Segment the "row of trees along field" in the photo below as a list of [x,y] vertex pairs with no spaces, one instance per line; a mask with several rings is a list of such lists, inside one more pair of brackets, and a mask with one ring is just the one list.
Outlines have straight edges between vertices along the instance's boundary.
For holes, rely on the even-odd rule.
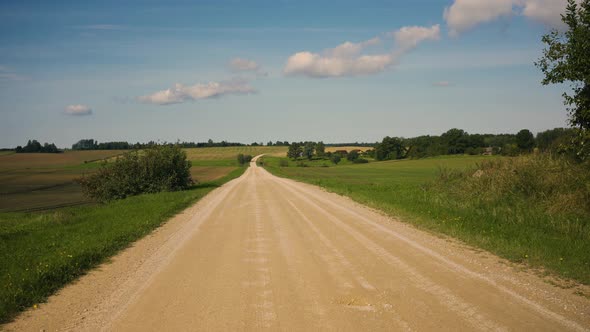
[[529,130],[524,129],[515,134],[469,134],[465,130],[453,128],[439,136],[432,136],[428,135],[411,138],[387,137],[375,145],[374,158],[378,160],[391,160],[409,158],[422,158],[443,155],[468,154],[472,155],[487,154],[498,154],[508,156],[514,156],[524,153],[531,152],[536,148],[543,152],[560,153],[565,152],[567,146],[576,135],[575,129],[569,128],[557,128],[541,132],[535,136]]
[[380,142],[374,144],[356,143],[356,146],[369,146],[375,148],[361,153],[359,150],[341,151],[335,157],[333,153],[325,153],[326,143],[309,141],[303,142],[294,142],[288,145],[287,157],[295,160],[301,158],[310,160],[314,158],[333,159],[337,164],[344,157],[351,161],[361,163],[365,162],[362,157],[373,158],[377,160],[392,160],[410,158],[415,159],[443,155],[468,154],[472,155],[491,154],[498,154],[508,156],[513,156],[531,152],[536,148],[540,151],[558,154],[565,152],[569,143],[575,138],[576,132],[573,128],[557,128],[541,132],[535,136],[529,130],[524,129],[515,134],[470,134],[463,130],[454,128],[439,136],[432,136],[428,135],[411,138],[391,137],[386,137]]
[[16,153],[58,153],[63,152],[57,148],[55,144],[51,143],[46,143],[42,144],[36,140],[29,140],[27,144],[23,147],[18,145],[15,150]]
[[[234,142],[220,141],[222,142],[215,142],[210,139],[206,142],[181,142],[171,143],[150,141],[146,143],[131,143],[123,141],[105,142],[100,143],[93,139],[82,139],[72,145],[72,150],[119,150],[138,149],[142,149],[160,145],[176,145],[182,148],[193,148],[216,147],[245,146],[246,144]],[[254,143],[252,144],[260,145],[262,144]]]

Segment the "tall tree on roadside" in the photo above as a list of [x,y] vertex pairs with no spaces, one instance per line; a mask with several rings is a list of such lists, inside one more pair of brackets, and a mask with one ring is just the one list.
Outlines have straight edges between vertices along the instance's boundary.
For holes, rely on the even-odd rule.
[[543,85],[569,83],[572,91],[563,94],[565,104],[569,113],[571,126],[578,128],[578,134],[574,144],[575,151],[578,157],[583,160],[590,157],[590,0],[581,0],[578,6],[575,0],[569,0],[566,11],[562,18],[567,28],[564,32],[554,29],[542,38],[543,43],[548,47],[543,50],[543,56],[534,64],[544,73]]

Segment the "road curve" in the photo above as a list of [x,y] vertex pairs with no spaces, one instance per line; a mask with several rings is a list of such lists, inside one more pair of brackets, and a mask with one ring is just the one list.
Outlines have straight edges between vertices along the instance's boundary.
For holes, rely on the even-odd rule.
[[590,329],[590,299],[573,294],[573,290],[556,287],[529,273],[521,271],[494,256],[415,229],[355,203],[348,199],[305,184],[273,176],[253,162],[244,175],[215,190],[201,201],[104,265],[62,290],[39,308],[22,314],[15,322],[3,327],[8,330],[89,330],[126,331],[214,330],[225,331],[248,330],[324,330],[329,331],[428,330],[584,331]]

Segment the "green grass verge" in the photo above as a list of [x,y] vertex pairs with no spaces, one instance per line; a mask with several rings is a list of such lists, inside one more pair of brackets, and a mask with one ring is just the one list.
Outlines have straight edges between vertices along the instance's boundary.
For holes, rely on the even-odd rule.
[[169,192],[136,196],[106,204],[62,209],[48,213],[0,213],[0,322],[7,322],[19,312],[36,303],[42,302],[54,292],[123,249],[161,225],[175,214],[189,206],[217,187],[232,179],[239,177],[247,169],[243,167],[237,169],[220,179],[210,182],[200,184],[187,191]]
[[[279,167],[279,161],[285,158],[265,157],[265,167],[273,174],[320,186],[330,191],[347,196],[361,203],[383,211],[421,228],[455,237],[471,245],[482,248],[515,262],[520,262],[568,278],[590,285],[590,216],[547,213],[546,208],[536,199],[528,199],[518,195],[504,195],[491,203],[465,194],[457,196],[451,183],[437,182],[439,167],[455,171],[468,169],[485,160],[499,160],[494,157],[475,157],[461,156],[398,161],[378,162],[367,164],[330,167]],[[471,188],[464,188],[468,195]]]

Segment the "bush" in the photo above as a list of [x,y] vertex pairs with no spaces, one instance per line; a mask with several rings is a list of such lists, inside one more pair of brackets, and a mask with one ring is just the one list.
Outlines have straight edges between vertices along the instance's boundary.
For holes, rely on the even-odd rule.
[[356,159],[354,159],[353,162],[355,164],[362,164],[370,162],[366,159],[360,158]]
[[518,202],[526,202],[525,206],[531,205],[543,209],[548,215],[556,215],[569,216],[575,219],[587,220],[590,216],[590,163],[574,163],[565,158],[554,157],[544,154],[539,154],[489,161],[479,164],[476,168],[465,171],[449,171],[442,169],[439,173],[439,178],[434,186],[440,191],[450,193],[459,204],[475,204],[479,206],[497,207],[503,205],[512,205]]
[[346,157],[349,161],[353,162],[359,158],[359,151],[357,150],[353,150],[349,152]]
[[339,154],[335,154],[335,153],[331,155],[330,159],[332,162],[333,163],[337,165],[341,160],[341,156]]
[[191,162],[186,160],[186,153],[178,146],[156,146],[140,151],[134,151],[126,154],[111,163],[104,163],[96,173],[76,180],[82,185],[84,194],[93,199],[103,202],[124,198],[145,193],[154,193],[164,191],[177,191],[187,189],[194,184],[190,172]]
[[250,155],[238,154],[237,156],[237,160],[240,165],[244,165],[246,163],[252,162],[251,161],[253,157]]

